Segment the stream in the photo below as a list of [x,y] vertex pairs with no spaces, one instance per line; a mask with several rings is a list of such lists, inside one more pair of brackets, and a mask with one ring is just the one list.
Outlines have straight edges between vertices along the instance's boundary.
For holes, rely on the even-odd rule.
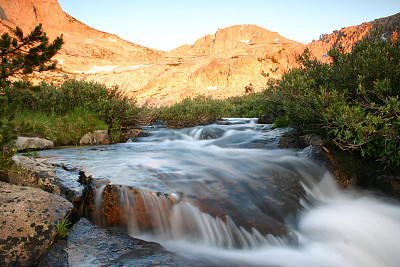
[[95,208],[100,211],[105,204],[104,196],[110,184],[118,185],[120,210],[124,212],[125,223],[124,230],[135,237],[160,243],[167,249],[183,256],[209,265],[226,266],[400,266],[400,207],[394,200],[356,189],[339,189],[331,175],[300,155],[297,149],[278,149],[278,138],[286,129],[272,129],[271,125],[257,124],[255,119],[226,119],[223,123],[176,130],[149,126],[145,130],[148,136],[113,145],[56,149],[40,152],[41,156],[49,157],[49,161],[81,169],[93,177],[106,179],[110,182],[96,187]]

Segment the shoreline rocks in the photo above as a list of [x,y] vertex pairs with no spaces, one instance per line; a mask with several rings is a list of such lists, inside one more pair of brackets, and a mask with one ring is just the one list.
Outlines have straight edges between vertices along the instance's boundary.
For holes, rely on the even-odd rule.
[[107,130],[97,130],[92,133],[90,132],[86,134],[80,139],[79,144],[82,145],[103,145],[110,144],[111,142]]
[[33,158],[19,155],[15,155],[13,159],[15,163],[12,168],[8,173],[7,178],[2,181],[21,186],[26,186],[43,189],[43,190],[63,197],[72,203],[77,206],[82,199],[84,187],[78,182],[78,172],[74,173],[70,171],[67,171],[61,168],[57,168],[42,158]]
[[15,144],[15,148],[19,151],[36,150],[41,150],[54,148],[54,142],[46,139],[35,137],[23,137],[19,136]]
[[12,185],[0,181],[0,211],[1,217],[0,221],[1,225],[0,230],[0,266],[29,266],[38,264],[41,257],[51,246],[56,238],[57,230],[56,223],[61,222],[67,214],[73,211],[74,207],[70,202],[60,196],[46,192],[40,189],[36,188]]

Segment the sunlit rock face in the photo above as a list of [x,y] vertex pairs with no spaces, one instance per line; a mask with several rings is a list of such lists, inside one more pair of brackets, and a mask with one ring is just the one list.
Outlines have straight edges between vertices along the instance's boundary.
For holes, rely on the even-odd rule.
[[337,30],[330,34],[321,34],[320,39],[312,42],[307,45],[307,46],[315,57],[324,61],[328,61],[328,58],[326,56],[327,52],[331,49],[339,46],[343,47],[345,52],[351,52],[352,49],[355,43],[359,41],[367,35],[371,30],[376,29],[380,29],[382,32],[382,38],[390,39],[395,32],[399,33],[400,17],[400,13],[391,16],[382,18],[369,22],[362,23],[361,25],[347,27]]
[[[8,31],[8,27],[20,26],[27,33],[40,22],[51,41],[62,33],[65,43],[59,54],[54,57],[58,62],[59,71],[29,75],[30,81],[39,82],[44,78],[50,82],[61,83],[67,73],[68,77],[104,83],[109,86],[118,85],[126,92],[136,98],[138,104],[169,105],[191,96],[204,95],[219,98],[242,95],[249,91],[256,92],[263,90],[270,79],[279,78],[285,72],[297,66],[296,57],[305,50],[306,45],[285,38],[276,33],[254,25],[237,25],[218,30],[216,33],[201,37],[193,44],[186,44],[169,52],[147,48],[124,40],[115,35],[96,30],[80,22],[63,11],[56,0],[0,0],[0,32]],[[390,17],[336,31],[331,34],[322,36],[321,40],[310,43],[308,47],[318,59],[322,58],[332,47],[339,44],[345,47],[346,51],[350,51],[354,43],[362,38],[373,28],[381,24],[388,33],[393,32],[399,24],[398,14]]]

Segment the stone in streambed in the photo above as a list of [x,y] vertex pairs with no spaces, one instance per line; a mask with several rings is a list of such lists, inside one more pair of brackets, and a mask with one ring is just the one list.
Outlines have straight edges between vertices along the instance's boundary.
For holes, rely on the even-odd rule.
[[217,139],[223,136],[225,132],[225,130],[218,127],[211,126],[208,126],[204,127],[201,133],[200,139],[203,140],[213,139]]

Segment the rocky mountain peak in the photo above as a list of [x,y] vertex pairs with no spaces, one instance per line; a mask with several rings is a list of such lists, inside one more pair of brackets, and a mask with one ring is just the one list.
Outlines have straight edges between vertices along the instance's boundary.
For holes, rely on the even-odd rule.
[[209,34],[198,39],[191,47],[190,52],[197,55],[209,55],[223,52],[234,49],[242,48],[251,45],[263,44],[284,43],[294,42],[279,35],[278,33],[270,31],[255,25],[235,25],[222,29],[218,29],[215,35]]

